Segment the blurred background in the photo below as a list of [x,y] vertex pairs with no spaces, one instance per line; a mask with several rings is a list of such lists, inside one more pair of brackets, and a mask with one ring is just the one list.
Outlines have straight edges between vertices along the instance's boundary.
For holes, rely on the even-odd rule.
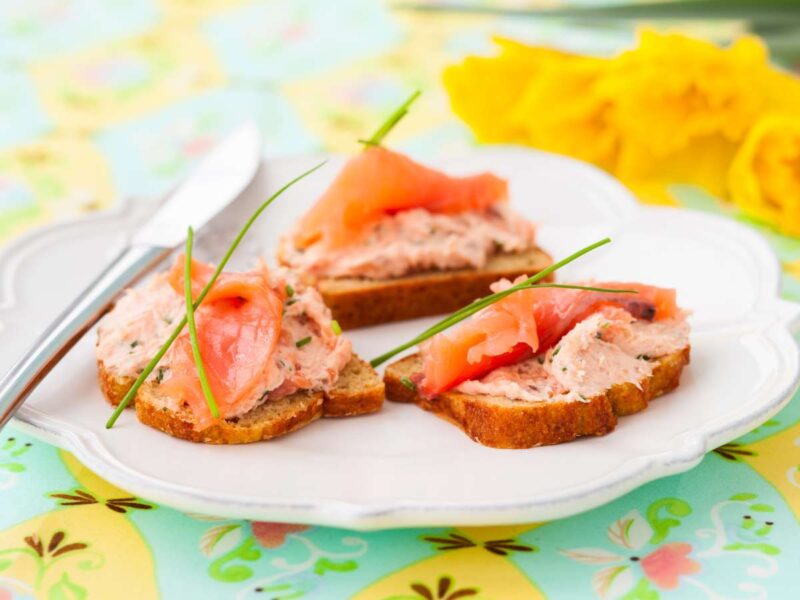
[[[227,131],[249,116],[263,129],[265,157],[358,150],[357,139],[371,133],[413,89],[424,93],[387,142],[419,159],[464,153],[479,143],[522,144],[587,160],[620,178],[643,202],[675,205],[725,215],[754,227],[767,238],[784,267],[784,297],[800,302],[800,2],[787,0],[566,1],[190,0],[0,0],[0,248],[51,223],[166,194]],[[451,599],[462,598],[794,598],[799,587],[796,564],[800,500],[800,396],[779,414],[752,432],[710,453],[695,470],[648,484],[601,508],[556,522],[492,528],[401,530],[364,533],[187,515],[130,495],[99,478],[67,453],[9,427],[0,441],[0,598],[175,598],[270,597]],[[42,554],[87,548],[104,556],[97,564],[64,561],[42,579],[31,566],[24,587],[10,587],[4,551],[34,558],[25,565],[44,565]],[[706,546],[713,532],[736,541],[688,559],[690,551]],[[265,585],[286,577],[297,583],[295,588]]]
[[[108,208],[123,198],[157,197],[172,187],[223,133],[246,116],[255,116],[265,133],[265,157],[321,151],[347,152],[414,88],[424,92],[413,113],[392,133],[391,144],[420,156],[461,153],[478,141],[527,144],[589,160],[619,176],[646,201],[683,204],[751,219],[781,248],[782,234],[800,236],[800,207],[765,196],[800,194],[800,185],[790,172],[770,173],[771,191],[750,181],[750,163],[731,175],[732,162],[747,138],[767,135],[753,131],[763,116],[800,114],[797,78],[782,81],[773,71],[793,72],[800,59],[800,5],[792,0],[681,0],[673,2],[527,1],[380,2],[373,0],[33,0],[0,3],[0,240],[5,241],[55,219]],[[798,134],[782,141],[765,163],[791,163]],[[599,64],[546,56],[552,49],[609,60]],[[665,139],[636,144],[659,122]],[[789,273],[799,273],[798,256],[781,249]],[[533,51],[511,48],[496,37],[532,45]],[[641,43],[643,30],[654,34],[649,45]],[[789,280],[792,295],[800,294],[800,284]],[[757,154],[757,138],[744,153]],[[598,120],[614,121],[610,126],[597,129]],[[753,199],[753,184],[765,192]],[[680,185],[699,184],[703,193]],[[723,146],[707,138],[718,133]],[[447,87],[442,75],[452,66]],[[469,56],[493,57],[482,63]]]

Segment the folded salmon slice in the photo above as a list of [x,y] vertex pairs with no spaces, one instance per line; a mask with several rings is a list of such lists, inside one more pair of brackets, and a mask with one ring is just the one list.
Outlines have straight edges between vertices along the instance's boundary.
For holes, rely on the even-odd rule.
[[[419,383],[421,392],[428,395],[442,393],[467,380],[479,378],[501,366],[515,363],[552,347],[579,322],[605,306],[612,306],[624,309],[637,318],[648,320],[664,320],[677,317],[682,314],[676,303],[675,290],[634,283],[604,282],[592,283],[592,287],[636,290],[638,294],[624,294],[555,288],[537,288],[518,291],[480,311],[460,324],[433,337],[421,344],[420,351],[423,361],[423,377]],[[502,291],[512,286],[511,282],[504,280],[492,285],[493,292]]]
[[[282,292],[270,288],[268,271],[264,268],[250,272],[221,274],[196,312],[195,317],[199,347],[211,389],[217,402],[221,419],[249,410],[255,404],[267,378],[267,373],[280,336],[284,297]],[[187,328],[175,341],[165,358],[165,364],[169,364],[169,376],[161,385],[164,393],[178,398],[188,404],[195,418],[197,429],[203,429],[214,422],[201,388]],[[191,283],[193,299],[197,297],[211,278],[215,268],[193,259],[191,267]],[[176,293],[184,295],[184,256],[178,256],[170,272],[169,281]]]
[[318,242],[328,249],[340,248],[358,241],[367,227],[386,215],[413,208],[422,208],[435,213],[453,213],[482,210],[495,203],[507,200],[508,188],[506,181],[494,175],[486,173],[465,177],[453,177],[415,162],[406,156],[378,146],[371,146],[347,162],[332,184],[312,208],[301,220],[296,230],[294,242],[299,249]]

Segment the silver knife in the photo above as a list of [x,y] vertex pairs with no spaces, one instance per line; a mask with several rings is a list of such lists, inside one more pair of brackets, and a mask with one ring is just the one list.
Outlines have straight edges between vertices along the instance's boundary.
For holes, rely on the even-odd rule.
[[28,396],[61,358],[105,312],[122,291],[146,274],[184,240],[189,225],[197,231],[240,194],[252,180],[260,163],[261,138],[255,123],[247,122],[233,131],[203,159],[193,172],[132,238],[130,242],[111,263],[48,328],[36,341],[31,348],[8,372],[0,382],[0,430]]

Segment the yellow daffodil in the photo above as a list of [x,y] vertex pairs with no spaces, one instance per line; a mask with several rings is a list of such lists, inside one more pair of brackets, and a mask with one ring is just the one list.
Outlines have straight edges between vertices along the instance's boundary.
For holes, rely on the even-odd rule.
[[614,97],[603,92],[600,86],[609,64],[608,60],[570,55],[564,55],[558,60],[548,61],[541,65],[535,78],[530,81],[514,106],[510,108],[507,118],[518,131],[524,131],[526,143],[548,151],[565,154],[596,164],[608,170],[615,169],[620,142],[617,128],[613,125]]
[[760,80],[769,67],[763,45],[753,37],[742,38],[725,50],[713,44],[679,35],[661,35],[649,30],[641,34],[639,47],[617,57],[602,84],[605,94],[616,98],[614,120],[622,140],[618,162],[614,172],[645,200],[655,202],[669,202],[668,187],[673,182],[698,184],[717,196],[724,193],[726,172],[738,144],[768,102],[764,92],[755,82]]
[[495,41],[500,51],[496,57],[467,57],[461,64],[448,67],[443,74],[444,83],[449,93],[453,111],[470,125],[478,139],[483,142],[530,143],[524,120],[520,122],[510,117],[511,110],[520,100],[530,82],[538,77],[541,72],[549,68],[558,69],[561,65],[574,59],[574,55],[547,48],[534,47],[497,37]]
[[662,157],[685,149],[693,140],[716,135],[733,142],[738,142],[758,116],[767,99],[755,84],[768,66],[765,47],[756,38],[743,37],[725,50],[711,43],[674,34],[662,35],[652,31],[642,31],[638,48],[618,55],[603,83],[617,98],[616,121],[627,143],[645,147],[655,156]]
[[728,180],[731,198],[745,213],[774,225],[781,232],[789,235],[800,236],[800,113],[789,114],[774,114],[765,116],[756,123],[741,146],[731,165]]
[[[763,115],[776,112],[800,115],[800,80],[771,66],[765,45],[757,38],[745,35],[726,48],[682,35],[642,31],[637,47],[610,59],[587,57],[498,39],[499,53],[496,57],[472,57],[446,70],[444,80],[454,111],[469,124],[480,141],[520,143],[572,156],[594,163],[622,179],[643,201],[672,203],[669,187],[674,183],[699,185],[715,195],[726,197],[729,185],[737,190],[737,201],[750,206],[750,212],[775,222],[774,196],[790,190],[788,171],[778,168],[774,155],[786,155],[791,144],[753,130]],[[772,167],[731,166],[734,156],[753,155],[759,143],[751,140],[765,137]],[[780,198],[781,214],[791,214],[791,201]],[[746,137],[751,150],[739,149]],[[798,226],[780,225],[786,232]],[[746,164],[748,158],[737,158],[738,164]],[[752,190],[758,188],[760,196],[756,199]]]

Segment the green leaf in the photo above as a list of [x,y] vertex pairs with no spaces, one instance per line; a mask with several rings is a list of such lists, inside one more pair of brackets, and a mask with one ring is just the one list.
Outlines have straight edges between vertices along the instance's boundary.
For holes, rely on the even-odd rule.
[[261,551],[254,547],[255,543],[255,539],[251,536],[244,540],[239,546],[216,559],[208,568],[209,575],[216,580],[228,583],[240,582],[249,579],[253,574],[253,570],[247,566],[239,564],[229,564],[236,560],[251,561],[257,561],[261,556]]
[[750,506],[751,510],[759,512],[774,512],[774,508],[772,506],[765,504],[754,504]]
[[87,597],[87,593],[86,589],[70,580],[66,572],[62,574],[61,579],[50,588],[48,595],[48,600],[83,600]]
[[649,21],[661,19],[676,20],[700,19],[705,20],[747,20],[770,24],[792,22],[798,18],[797,0],[698,0],[632,2],[599,3],[593,6],[518,7],[494,6],[490,3],[430,3],[417,0],[399,4],[398,7],[422,11],[449,11],[484,14],[500,14],[506,17],[534,17],[538,19],[577,19],[596,24],[605,20],[630,20]]
[[16,473],[22,472],[26,470],[25,466],[23,464],[15,462],[8,462],[6,463],[0,463],[0,469],[5,470],[9,472]]
[[684,517],[690,515],[692,510],[689,504],[682,500],[675,498],[664,498],[652,503],[648,508],[646,512],[646,518],[654,532],[650,540],[650,544],[657,544],[664,540],[668,535],[670,529],[677,526],[682,522],[678,519],[664,518],[659,516],[659,511],[665,509],[667,513],[676,517]]
[[315,564],[313,568],[314,572],[319,575],[322,575],[328,571],[345,572],[356,570],[359,564],[355,561],[349,560],[342,562],[333,562],[326,558],[320,558]]
[[738,493],[730,497],[730,500],[735,501],[745,501],[755,499],[758,495],[751,493]]
[[780,550],[776,547],[772,545],[764,543],[740,543],[738,542],[725,545],[723,549],[728,551],[749,550],[753,550],[764,554],[773,556],[781,553]]
[[769,544],[759,544],[759,548],[764,554],[771,555],[776,555],[780,554],[779,548]]
[[296,585],[288,582],[283,584],[275,584],[267,586],[260,586],[260,593],[265,595],[265,599],[278,600],[291,600],[305,596],[305,591],[309,591],[294,586]]

